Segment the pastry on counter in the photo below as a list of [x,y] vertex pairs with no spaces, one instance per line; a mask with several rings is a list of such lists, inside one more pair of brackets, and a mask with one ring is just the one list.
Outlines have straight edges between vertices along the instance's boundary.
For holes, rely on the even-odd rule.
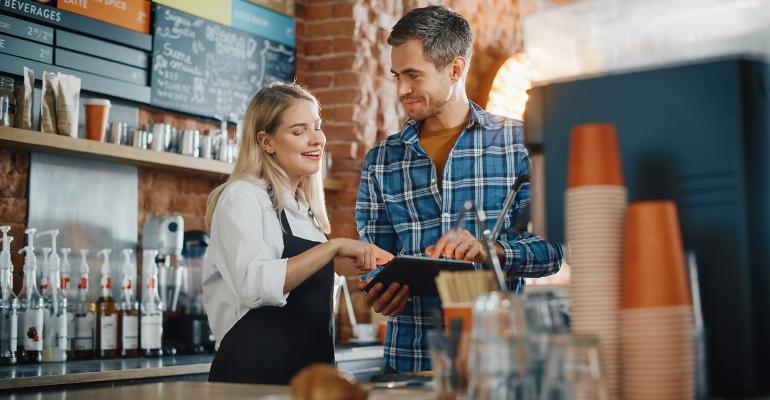
[[303,369],[294,376],[290,382],[290,392],[293,399],[298,400],[363,400],[367,398],[368,392],[358,385],[352,382],[337,370],[334,366],[319,363],[313,364]]

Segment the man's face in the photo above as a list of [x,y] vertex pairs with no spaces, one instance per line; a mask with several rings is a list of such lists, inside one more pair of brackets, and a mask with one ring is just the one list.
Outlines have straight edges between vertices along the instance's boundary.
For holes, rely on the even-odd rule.
[[451,79],[451,63],[439,69],[424,53],[421,40],[411,39],[403,44],[392,48],[391,57],[392,67],[391,71],[396,79],[398,95],[403,103],[410,119],[421,121],[440,114],[443,108],[448,102],[452,94],[453,86]]

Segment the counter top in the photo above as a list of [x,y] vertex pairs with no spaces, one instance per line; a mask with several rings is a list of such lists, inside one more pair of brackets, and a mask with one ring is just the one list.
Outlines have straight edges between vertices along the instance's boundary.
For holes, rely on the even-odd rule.
[[[144,400],[159,399],[189,399],[204,400],[213,399],[252,400],[256,399],[269,400],[291,400],[288,386],[258,385],[199,382],[164,382],[156,383],[89,389],[73,389],[48,391],[36,393],[32,392],[15,394],[13,399],[20,400],[46,400],[77,399],[81,400],[102,399],[140,399]],[[425,400],[437,398],[429,389],[371,389],[368,400],[391,400],[395,398],[407,398],[415,400]],[[371,388],[370,384],[363,386]]]
[[[204,374],[208,374],[214,354],[167,356],[157,358],[140,358],[69,361],[64,363],[46,363],[33,365],[0,366],[0,390],[60,385],[155,378]],[[350,363],[364,360],[383,359],[383,346],[375,346],[338,346],[335,351],[337,363]],[[349,370],[341,365],[342,370]]]
[[157,358],[145,358],[111,359],[71,361],[63,363],[46,363],[34,365],[21,365],[0,367],[0,389],[8,389],[43,386],[60,385],[89,382],[97,382],[201,374],[208,374],[214,355],[210,354],[200,355],[168,356]]

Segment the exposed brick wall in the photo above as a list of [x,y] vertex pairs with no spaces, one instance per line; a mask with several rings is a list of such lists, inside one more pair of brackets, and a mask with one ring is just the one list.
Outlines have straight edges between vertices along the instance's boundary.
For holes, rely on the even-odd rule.
[[[342,191],[327,192],[327,203],[333,228],[332,237],[357,237],[354,218],[356,196],[363,156],[370,147],[388,135],[398,131],[405,119],[405,114],[396,94],[396,88],[390,72],[390,47],[387,43],[387,37],[393,25],[408,9],[442,3],[435,0],[409,0],[395,1],[373,0],[298,0],[296,4],[297,42],[297,79],[317,95],[321,103],[328,150],[332,155],[333,161],[330,177],[344,182]],[[467,85],[469,98],[484,105],[495,72],[506,58],[522,46],[517,26],[515,2],[508,0],[452,0],[443,2],[470,19],[475,37],[474,55]],[[366,321],[371,318],[356,285],[350,281],[357,317]],[[337,335],[343,340],[350,335],[345,306],[340,309],[340,330]]]
[[[388,135],[398,131],[405,119],[405,114],[397,98],[395,84],[390,73],[390,47],[385,43],[391,27],[408,9],[442,2],[434,0],[296,0],[297,79],[320,98],[328,149],[333,158],[330,178],[344,182],[341,191],[327,191],[327,203],[333,228],[332,237],[358,237],[354,222],[355,202],[363,156],[371,146]],[[495,72],[504,59],[521,49],[521,38],[515,0],[448,0],[443,3],[467,17],[472,24],[475,38],[474,54],[467,84],[469,98],[484,105]],[[178,213],[185,217],[185,229],[202,229],[206,196],[222,180],[144,168],[139,168],[139,230],[149,216],[161,213]],[[0,223],[11,223],[13,236],[21,238],[26,222],[27,209],[26,190],[29,159],[28,153],[0,149]],[[207,129],[219,127],[208,121],[144,109],[140,109],[139,123],[158,122],[171,123],[178,129]],[[353,292],[357,319],[366,322],[371,319],[361,293]],[[337,335],[342,339],[350,337],[345,306],[341,305],[341,328]],[[23,241],[18,240],[13,243],[13,249],[18,251]],[[21,265],[21,260],[14,250],[14,265]],[[349,287],[357,292],[357,287],[352,280]]]
[[515,0],[445,0],[445,5],[469,19],[474,36],[474,49],[466,86],[469,99],[479,103],[482,107],[486,105],[489,91],[495,74],[505,60],[512,55],[523,50],[523,45],[518,10]]
[[24,231],[27,220],[27,208],[28,204],[27,187],[29,168],[29,152],[5,149],[0,148],[0,225],[11,225],[10,235],[14,237],[11,247],[12,262],[15,267],[14,276],[14,290],[18,292],[21,288],[22,280],[23,255],[18,254],[24,243]]
[[339,0],[317,1],[301,0],[296,3],[297,41],[297,79],[318,96],[322,107],[321,113],[327,138],[327,150],[332,156],[331,178],[342,181],[345,185],[341,191],[327,192],[327,204],[332,222],[332,237],[358,237],[354,219],[355,201],[363,155],[379,139],[398,130],[404,113],[399,107],[389,69],[389,47],[385,42],[389,29],[403,11],[402,3],[391,1],[363,0]]
[[[140,234],[144,222],[151,216],[164,213],[179,214],[184,218],[185,230],[205,230],[204,217],[206,200],[210,192],[226,178],[207,177],[178,172],[163,171],[151,168],[139,168],[138,217],[138,230]],[[144,125],[148,123],[168,123],[180,130],[185,129],[196,129],[202,131],[208,129],[215,129],[220,126],[210,121],[154,110],[139,108],[139,124]]]

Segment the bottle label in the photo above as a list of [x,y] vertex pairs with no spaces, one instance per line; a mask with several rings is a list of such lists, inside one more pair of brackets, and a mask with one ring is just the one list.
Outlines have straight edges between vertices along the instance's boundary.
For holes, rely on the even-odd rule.
[[57,350],[66,351],[68,347],[69,341],[68,321],[67,318],[68,313],[61,313],[56,319],[58,327],[57,331],[57,335],[55,339],[55,346],[59,349]]
[[122,322],[122,348],[125,350],[133,350],[138,348],[138,320],[137,316],[124,315]]
[[67,343],[67,324],[66,315],[63,313],[57,315],[50,313],[45,313],[44,330],[44,346],[48,351],[61,352],[66,351]]
[[67,331],[68,335],[67,346],[67,351],[72,351],[72,344],[76,335],[75,315],[71,312],[67,312],[66,316],[67,324]]
[[38,309],[26,310],[24,318],[24,326],[23,330],[24,334],[23,341],[25,350],[30,351],[42,351],[43,347],[43,318],[44,316],[42,308]]
[[100,342],[101,346],[99,350],[103,351],[106,350],[113,350],[117,349],[117,314],[113,314],[108,316],[101,316],[100,321],[100,334],[101,332]]
[[162,326],[162,318],[161,313],[157,312],[157,313],[142,314],[141,325],[141,349],[157,349],[161,348]]
[[77,315],[75,318],[75,350],[94,350],[94,345],[93,341],[94,339],[94,322],[95,318],[93,313],[87,313],[85,314]]

